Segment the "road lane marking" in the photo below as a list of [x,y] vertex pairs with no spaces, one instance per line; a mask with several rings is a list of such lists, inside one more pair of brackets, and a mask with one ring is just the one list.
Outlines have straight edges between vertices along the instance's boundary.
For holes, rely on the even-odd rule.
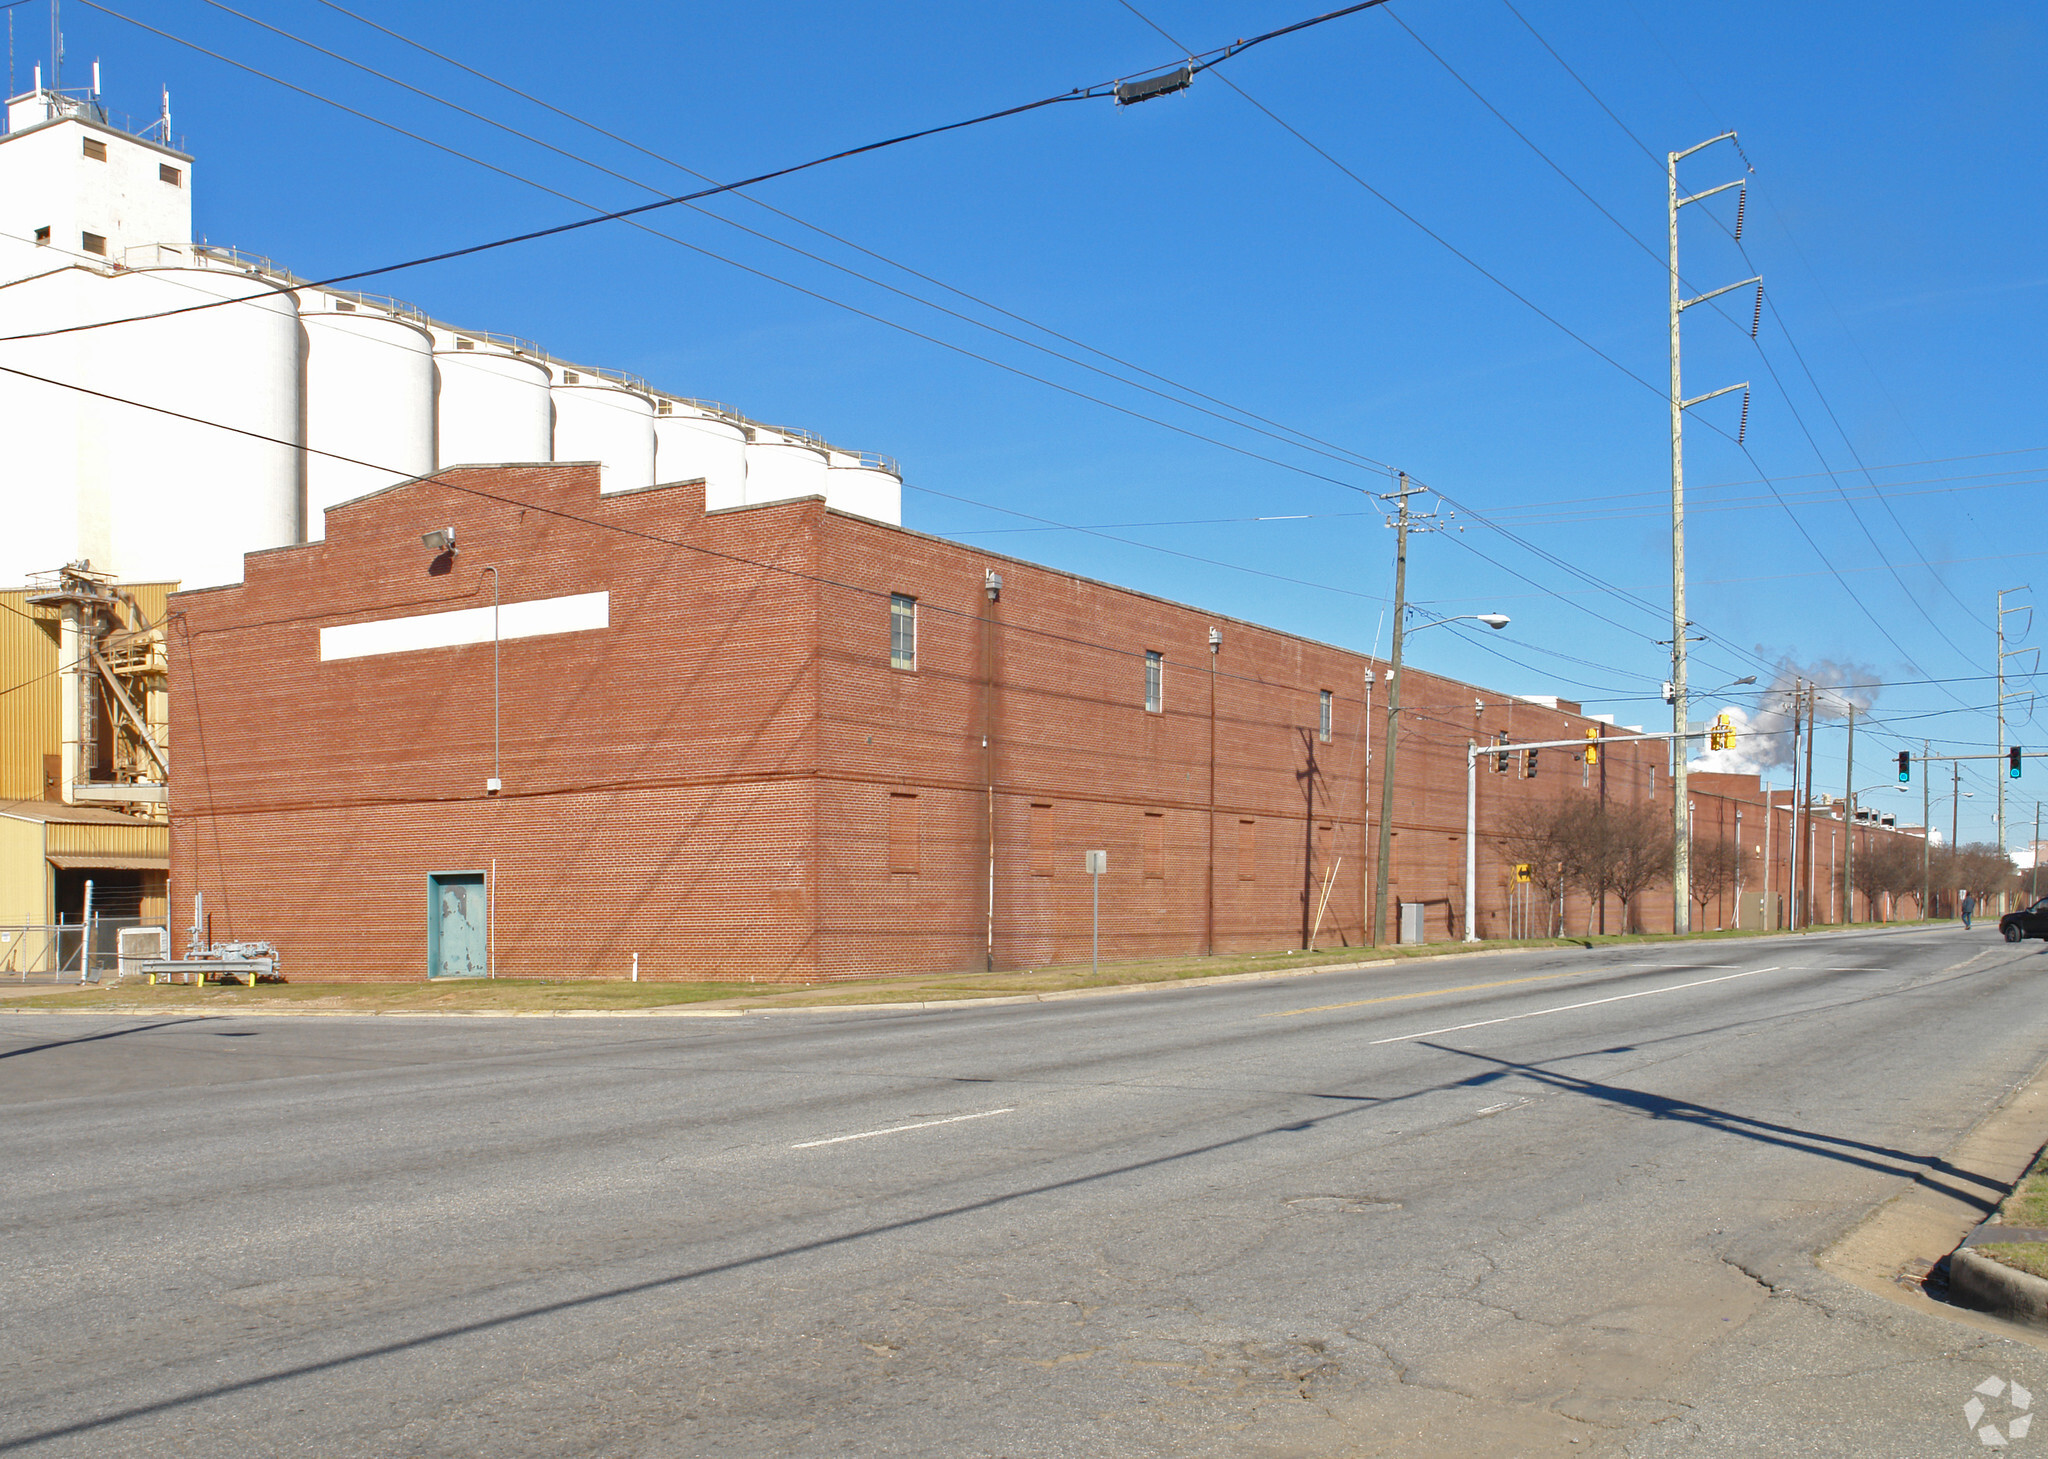
[[1345,1009],[1389,1002],[1440,996],[1585,975],[1593,970],[1576,970],[1571,972],[1541,975],[1440,989],[1434,989],[1398,995],[1389,995],[1361,1000],[1270,1012],[1258,1015],[1262,1017],[1294,1016],[1304,1014]]
[[1014,1112],[1015,1106],[1006,1108],[925,1121],[870,1131],[798,1143],[788,1147],[794,1149],[805,1149],[913,1130],[977,1119]]
[[1779,970],[1777,965],[1661,988],[1623,994],[1566,1005],[1372,1041],[1369,1046],[1416,1040],[1513,1021],[1637,998],[1679,991]]

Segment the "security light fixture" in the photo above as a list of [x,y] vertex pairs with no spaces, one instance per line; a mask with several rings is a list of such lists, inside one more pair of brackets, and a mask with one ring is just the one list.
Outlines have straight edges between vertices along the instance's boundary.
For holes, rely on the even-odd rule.
[[453,553],[457,551],[455,529],[451,526],[445,528],[433,530],[422,535],[422,544],[427,550],[438,553]]

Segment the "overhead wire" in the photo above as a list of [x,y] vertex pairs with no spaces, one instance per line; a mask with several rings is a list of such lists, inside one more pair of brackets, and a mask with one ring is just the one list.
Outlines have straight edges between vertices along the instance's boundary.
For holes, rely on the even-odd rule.
[[[1252,424],[1236,418],[1253,414],[1207,395],[1202,397],[1224,406],[1235,414],[1227,415],[1110,371],[900,287],[761,230],[749,227],[739,221],[693,203],[686,205],[693,211],[760,240],[977,328],[985,330],[1016,343],[1116,382],[1127,387],[1137,389],[1180,407],[1197,411],[1238,428],[1250,430],[1295,448],[1309,451],[1348,466],[1363,465],[1384,471],[1392,469],[1389,465],[1353,450],[1333,444],[1261,417],[1253,417],[1265,424]],[[657,196],[663,196],[663,190],[653,184],[619,171],[435,93],[424,89],[233,7],[222,0],[201,0],[205,4],[376,78],[531,144]],[[1202,394],[1162,376],[1144,370],[1146,375],[1172,385],[1185,393]],[[1008,314],[1033,328],[1044,329],[1034,322],[1004,310]],[[566,194],[549,190],[556,196],[575,201]],[[521,176],[517,179],[538,186],[532,179]],[[879,259],[883,256],[861,249]],[[479,161],[466,155],[464,160]],[[1378,5],[1387,0],[1372,0]],[[903,267],[883,258],[896,267]]]
[[[1642,240],[1528,136],[1395,12],[1388,10],[1388,15],[1428,54],[1509,131],[1620,232],[1668,273],[1671,262]],[[1968,655],[1933,617],[1917,594],[1913,592],[1844,491],[1837,475],[1833,480],[1841,499],[1881,562],[1885,564],[1908,601],[1933,630],[1958,656],[1968,659]],[[1752,343],[1759,358],[1791,415],[1824,469],[1830,465],[1768,355],[1752,335]],[[1911,663],[1911,655],[1843,580],[1842,588],[1885,637]],[[1816,554],[1833,572],[1833,564],[1820,550],[1802,524],[1798,524],[1802,537],[1815,547]],[[1757,462],[1744,441],[1738,439],[1736,444],[1755,466]],[[1778,495],[1778,503],[1789,518],[1794,516],[1790,504]],[[1736,246],[1753,270],[1755,266],[1737,240]],[[1727,320],[1726,312],[1716,303],[1714,310]],[[1695,287],[1681,279],[1686,290]],[[1760,284],[1759,299],[1766,297]],[[1773,303],[1774,319],[1778,315]]]
[[[1774,299],[1767,291],[1760,291],[1763,302],[1769,309],[1773,318],[1806,378],[1808,383],[1834,426],[1843,443],[1873,488],[1877,485],[1871,474],[1871,469],[1862,462],[1860,454],[1849,436],[1831,402],[1820,385],[1791,331],[1789,322],[1785,320]],[[1564,59],[1562,55],[1548,41],[1509,0],[1503,0],[1504,5],[1538,42],[1543,48],[1572,79],[1614,123],[1649,159],[1662,172],[1667,164],[1659,160],[1654,151],[1622,121],[1620,117]],[[1842,498],[1844,504],[1848,506],[1852,516],[1881,559],[1892,572],[1900,587],[1908,599],[1950,647],[1960,654],[1967,658],[1968,654],[1936,624],[1919,599],[1919,595],[1913,592],[1898,575],[1896,567],[1878,544],[1869,529],[1844,491]],[[1928,568],[1930,574],[1965,614],[1982,627],[1985,622],[1980,611],[1971,609],[1960,597],[1955,594],[1952,587],[1935,571],[1911,533],[1907,531],[1890,504],[1889,500],[1880,495],[1878,499],[1885,509],[1902,538],[1912,550],[1923,566]],[[1840,473],[1827,462],[1825,455],[1820,449],[1782,381],[1778,379],[1775,368],[1770,362],[1759,341],[1756,345],[1758,356],[1764,363],[1788,408],[1808,440],[1830,479],[1841,489],[1839,477]],[[1728,229],[1722,224],[1723,231],[1727,232],[1736,249],[1753,272],[1761,273],[1743,245],[1738,233]],[[1677,64],[1666,49],[1665,54],[1677,70]],[[1775,215],[1776,211],[1774,202],[1771,206]],[[1745,164],[1750,161],[1744,153]],[[1714,217],[1710,209],[1707,216]],[[1718,224],[1720,220],[1715,216],[1714,221]],[[1754,177],[1754,167],[1749,170]],[[1742,151],[1738,142],[1737,151]],[[1699,94],[1695,86],[1695,95]],[[1768,201],[1768,190],[1765,195]],[[1637,19],[1641,20],[1640,12]],[[1783,227],[1782,216],[1780,222]]]
[[[730,195],[917,279],[1097,357],[1309,443],[1353,456],[1366,464],[1385,469],[1385,464],[1357,451],[1206,392],[1068,334],[805,219],[750,192],[740,191]],[[322,5],[520,99],[674,169],[707,182],[715,180],[699,170],[518,87],[331,0],[317,0]],[[705,215],[729,222],[724,216],[702,208]],[[756,234],[788,247],[770,235]]]

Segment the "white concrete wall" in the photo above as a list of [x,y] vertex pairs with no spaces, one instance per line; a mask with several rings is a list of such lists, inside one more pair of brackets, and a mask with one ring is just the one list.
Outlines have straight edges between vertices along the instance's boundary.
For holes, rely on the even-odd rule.
[[[128,249],[160,243],[183,244],[191,235],[192,162],[189,158],[114,129],[75,118],[64,118],[0,137],[0,234],[32,241],[37,228],[50,228],[48,247],[62,254],[83,255],[82,235],[89,231],[106,239],[106,261],[124,261]],[[40,270],[31,259],[14,263],[0,279],[17,278]],[[85,140],[101,142],[108,156],[103,162],[84,155]],[[180,180],[176,186],[161,179],[160,167],[175,168]]]

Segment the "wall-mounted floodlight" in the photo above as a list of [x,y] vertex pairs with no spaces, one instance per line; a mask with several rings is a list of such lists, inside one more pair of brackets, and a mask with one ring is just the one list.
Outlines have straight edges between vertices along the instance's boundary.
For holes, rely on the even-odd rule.
[[456,549],[456,530],[452,526],[435,530],[422,534],[421,543],[427,550],[438,553],[454,553]]

